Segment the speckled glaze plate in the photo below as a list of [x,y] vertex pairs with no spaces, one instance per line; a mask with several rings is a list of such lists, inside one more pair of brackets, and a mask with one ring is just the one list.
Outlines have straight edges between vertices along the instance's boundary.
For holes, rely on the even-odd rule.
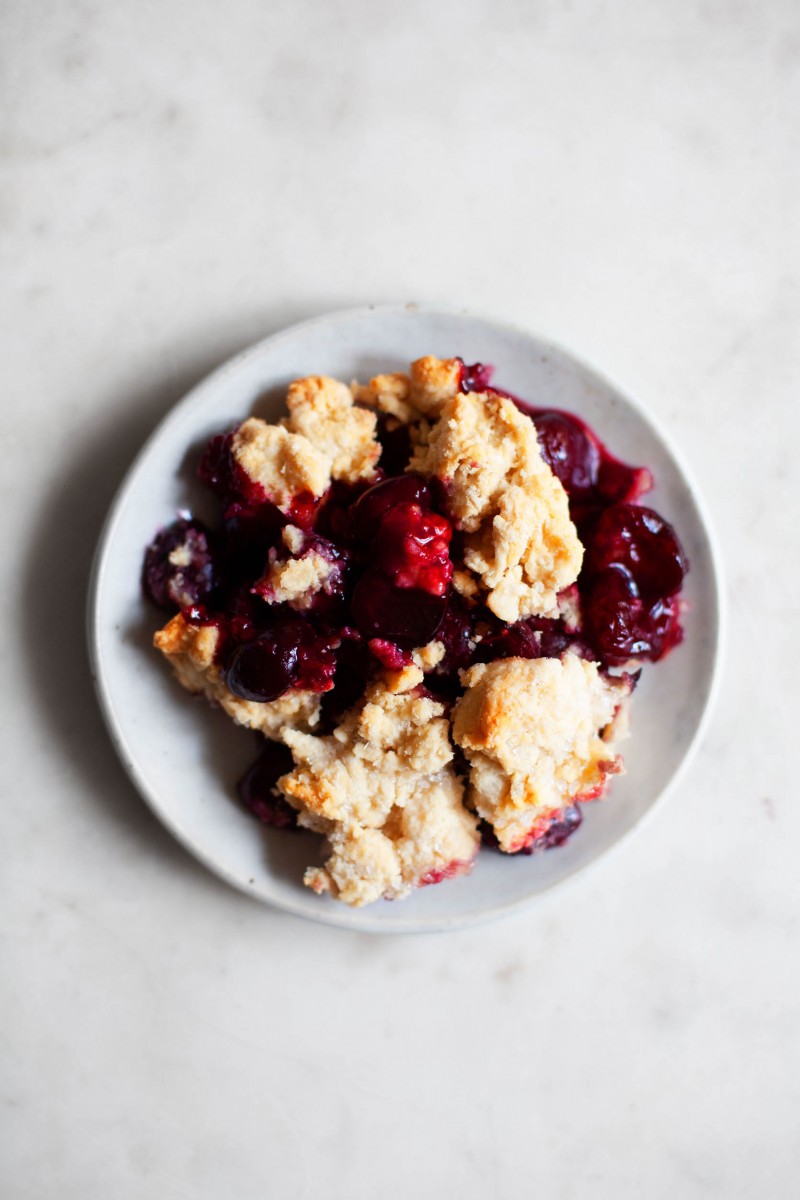
[[[175,837],[208,868],[248,895],[296,914],[333,925],[385,933],[451,929],[512,911],[585,869],[629,833],[677,781],[699,739],[714,688],[721,640],[721,593],[715,553],[700,498],[673,448],[642,406],[564,350],[526,332],[466,314],[411,306],[351,310],[303,323],[262,341],[215,371],[168,414],[141,451],[115,499],[98,547],[90,596],[89,643],[100,702],[120,757],[141,794]],[[357,911],[302,887],[303,866],[321,860],[321,846],[314,836],[265,829],[236,804],[234,782],[258,752],[256,736],[180,689],[150,644],[157,617],[140,596],[139,583],[142,553],[157,528],[169,522],[177,509],[188,507],[202,515],[207,502],[185,466],[188,451],[252,412],[273,421],[282,414],[286,385],[298,376],[321,372],[348,380],[400,369],[424,353],[495,364],[497,385],[537,404],[572,410],[587,421],[618,457],[651,468],[657,484],[647,501],[676,526],[691,564],[684,594],[689,604],[684,643],[658,665],[646,667],[632,706],[632,738],[623,746],[628,774],[613,780],[607,799],[584,806],[584,823],[564,846],[526,858],[482,851],[470,876],[420,890],[403,902],[381,902]]]

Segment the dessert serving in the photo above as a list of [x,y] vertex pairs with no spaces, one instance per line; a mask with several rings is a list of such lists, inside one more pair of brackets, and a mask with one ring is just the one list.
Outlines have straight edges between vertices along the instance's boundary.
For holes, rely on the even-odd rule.
[[543,396],[535,408],[493,386],[491,368],[429,357],[413,362],[407,374],[385,374],[350,386],[324,375],[300,379],[288,386],[287,415],[274,425],[251,416],[209,442],[197,474],[218,500],[219,518],[208,526],[186,512],[158,533],[144,554],[143,583],[148,598],[172,616],[153,638],[184,688],[204,696],[264,739],[262,753],[238,785],[240,800],[264,824],[324,834],[327,860],[305,871],[305,884],[353,906],[393,898],[471,871],[480,847],[507,856],[555,847],[576,833],[583,803],[600,797],[624,764],[616,746],[626,731],[628,702],[644,662],[659,660],[682,639],[680,590],[688,566],[674,529],[640,500],[653,484],[649,471],[619,462],[577,416],[549,408]]

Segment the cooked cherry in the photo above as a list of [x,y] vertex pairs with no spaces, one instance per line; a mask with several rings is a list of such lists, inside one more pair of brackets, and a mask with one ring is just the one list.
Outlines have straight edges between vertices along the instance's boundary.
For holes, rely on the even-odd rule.
[[621,665],[631,658],[648,658],[656,660],[681,639],[678,602],[670,597],[647,601],[642,598],[632,575],[623,565],[615,564],[596,575],[585,597],[584,608],[587,631],[590,641],[604,661],[611,665]]
[[297,828],[297,813],[277,791],[277,779],[292,770],[293,762],[291,753],[286,746],[279,743],[269,743],[237,784],[237,790],[241,801],[260,821],[269,826],[284,829]]
[[416,587],[437,596],[444,596],[452,577],[453,565],[449,558],[449,546],[452,530],[448,520],[431,512],[424,512],[418,503],[403,502],[386,511],[380,520],[375,544],[376,562],[395,586],[401,588]]
[[542,456],[569,493],[586,491],[596,486],[600,465],[600,453],[597,446],[578,422],[566,414],[558,411],[545,411],[535,416],[535,424]]
[[341,633],[341,643],[336,653],[335,672],[333,679],[333,688],[322,697],[321,715],[323,723],[330,724],[337,722],[343,713],[357,702],[363,695],[372,664],[365,642],[355,629],[343,629]]
[[218,584],[217,569],[212,550],[212,536],[200,522],[183,517],[159,532],[153,542],[146,550],[143,567],[142,581],[145,592],[156,605],[169,611],[205,603]]
[[431,493],[428,481],[421,475],[410,473],[404,475],[388,478],[374,485],[360,496],[351,510],[351,528],[354,535],[362,539],[371,539],[375,534],[381,519],[389,510],[400,504],[415,504],[425,509],[431,509]]
[[265,702],[276,700],[292,687],[298,677],[298,641],[293,635],[292,626],[280,626],[262,633],[257,639],[240,644],[233,653],[225,671],[225,680],[230,692],[248,701]]
[[453,674],[471,664],[475,648],[474,633],[474,624],[472,612],[460,596],[454,592],[451,596],[441,624],[436,633],[436,640],[443,643],[445,650],[444,658],[435,669],[435,673],[446,675]]
[[543,618],[527,618],[512,625],[504,626],[485,637],[478,646],[476,656],[478,661],[489,662],[499,658],[516,657],[530,659],[546,657],[558,657],[575,642],[575,638],[567,634],[561,621]]
[[461,366],[460,390],[465,393],[475,392],[480,393],[484,392],[491,387],[491,382],[494,372],[494,367],[480,362],[468,365],[459,359]]
[[400,588],[393,586],[381,573],[370,569],[360,579],[355,589],[351,603],[354,621],[366,638],[378,638],[397,643],[402,646],[422,646],[434,637],[446,610],[446,599],[417,588]]
[[586,569],[587,577],[617,564],[629,571],[635,581],[639,594],[648,599],[673,595],[680,589],[688,567],[684,553],[672,526],[651,509],[639,505],[617,504],[603,512],[596,526],[587,558]]
[[369,652],[385,667],[390,670],[398,670],[409,664],[413,660],[410,651],[402,649],[396,643],[379,638],[371,638],[368,643]]
[[197,467],[197,478],[219,496],[228,497],[235,491],[232,478],[234,465],[231,451],[233,436],[233,432],[212,437],[208,443]]

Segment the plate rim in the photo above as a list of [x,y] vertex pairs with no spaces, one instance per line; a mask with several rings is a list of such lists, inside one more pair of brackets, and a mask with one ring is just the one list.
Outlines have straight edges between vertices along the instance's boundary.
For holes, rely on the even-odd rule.
[[[682,454],[660,422],[632,392],[561,343],[513,322],[484,316],[466,307],[411,302],[363,305],[330,311],[278,329],[237,352],[202,377],[161,417],[131,460],[116,490],[101,527],[88,576],[86,626],[90,671],[97,700],[114,749],[136,790],[152,812],[185,851],[238,892],[278,912],[285,912],[311,922],[360,933],[383,934],[444,932],[484,924],[543,901],[573,883],[588,870],[605,862],[662,807],[690,768],[716,707],[720,690],[727,631],[727,601],[720,544],[704,496]],[[603,388],[621,397],[649,425],[676,465],[691,494],[708,548],[716,623],[704,706],[677,768],[650,804],[616,840],[591,861],[578,865],[544,890],[461,916],[402,917],[390,922],[369,919],[369,908],[352,910],[341,904],[337,909],[320,906],[318,913],[289,898],[266,898],[213,859],[175,824],[141,774],[124,737],[104,675],[99,620],[100,596],[112,535],[140,465],[152,445],[193,404],[198,393],[216,385],[268,346],[322,326],[384,316],[397,318],[405,315],[469,320],[479,323],[491,331],[514,334],[571,362]]]

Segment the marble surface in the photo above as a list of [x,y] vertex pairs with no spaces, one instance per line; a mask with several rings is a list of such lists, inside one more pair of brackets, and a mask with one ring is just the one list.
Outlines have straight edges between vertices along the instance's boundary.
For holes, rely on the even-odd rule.
[[[786,750],[796,732],[798,437],[800,11],[792,0],[587,2],[333,0],[331,4],[163,0],[162,4],[6,1],[0,9],[3,106],[0,307],[3,353],[3,737],[2,1194],[10,1200],[270,1197],[652,1198],[797,1196],[800,1089],[800,820]],[[147,811],[116,762],[91,693],[83,636],[84,599],[93,544],[118,480],[155,421],[207,370],[264,333],[328,309],[382,300],[426,300],[512,320],[572,347],[646,401],[674,437],[703,485],[727,561],[731,624],[724,687],[706,742],[679,790],[640,833],[577,883],[508,920],[457,934],[384,939],[321,928],[266,909],[228,889],[182,853]]]

